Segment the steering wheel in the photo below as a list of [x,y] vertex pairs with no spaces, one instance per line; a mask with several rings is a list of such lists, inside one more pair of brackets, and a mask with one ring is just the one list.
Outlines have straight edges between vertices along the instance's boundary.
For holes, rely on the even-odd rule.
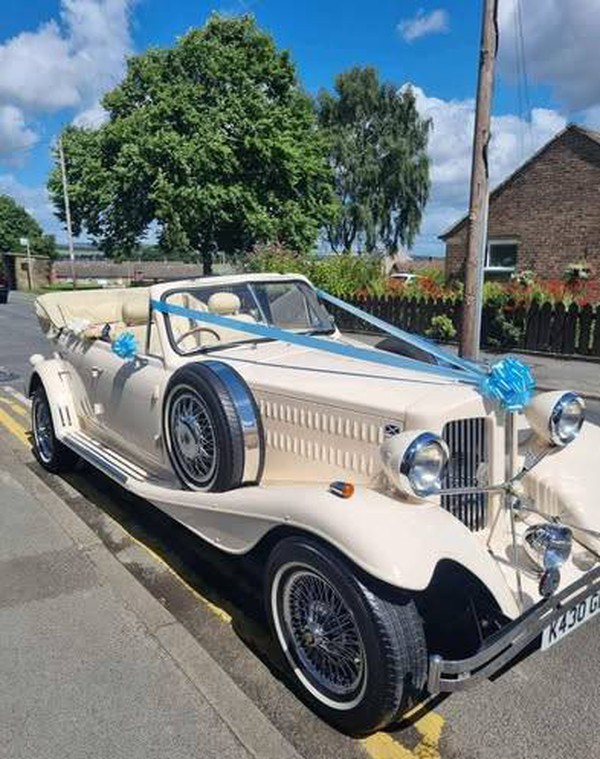
[[217,341],[221,342],[221,336],[214,330],[208,327],[202,326],[195,326],[182,334],[176,338],[175,342],[177,346],[185,339],[190,336],[197,333],[204,331],[209,333],[215,337]]

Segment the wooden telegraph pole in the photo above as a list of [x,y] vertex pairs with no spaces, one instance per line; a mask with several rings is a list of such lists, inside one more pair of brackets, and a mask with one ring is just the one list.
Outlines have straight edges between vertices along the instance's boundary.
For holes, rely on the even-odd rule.
[[62,138],[58,138],[58,148],[61,172],[62,180],[65,211],[65,218],[67,231],[69,255],[71,266],[72,284],[74,289],[76,286],[76,281],[75,262],[72,231],[70,208],[67,176],[66,169],[66,163],[64,153]]
[[464,295],[460,350],[461,356],[475,360],[479,358],[484,265],[487,240],[487,218],[489,195],[488,159],[487,152],[490,136],[491,108],[493,91],[494,69],[498,43],[497,24],[497,8],[498,0],[484,0],[484,7],[477,92],[471,180]]

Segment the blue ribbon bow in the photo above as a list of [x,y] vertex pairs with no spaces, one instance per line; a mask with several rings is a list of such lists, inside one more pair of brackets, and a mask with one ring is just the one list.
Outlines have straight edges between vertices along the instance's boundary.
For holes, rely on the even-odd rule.
[[120,358],[128,360],[134,358],[138,352],[138,345],[135,336],[130,332],[124,332],[112,342],[112,351]]
[[479,388],[480,392],[486,397],[497,401],[505,410],[514,412],[523,410],[531,401],[536,384],[530,368],[522,362],[512,357],[508,357],[495,363],[487,374],[481,377]]

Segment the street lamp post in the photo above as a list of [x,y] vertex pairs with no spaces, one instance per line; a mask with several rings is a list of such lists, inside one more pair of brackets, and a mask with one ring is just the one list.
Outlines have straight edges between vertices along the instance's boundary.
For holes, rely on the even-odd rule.
[[66,167],[66,163],[62,138],[58,139],[58,150],[63,188],[65,214],[65,218],[67,230],[68,245],[71,268],[72,286],[76,289],[76,277],[75,262],[70,206],[67,174]]
[[31,250],[29,238],[25,237],[21,237],[19,240],[20,245],[26,248],[27,254],[27,260],[28,282],[28,288],[31,292],[32,288],[33,277],[32,274],[32,263]]

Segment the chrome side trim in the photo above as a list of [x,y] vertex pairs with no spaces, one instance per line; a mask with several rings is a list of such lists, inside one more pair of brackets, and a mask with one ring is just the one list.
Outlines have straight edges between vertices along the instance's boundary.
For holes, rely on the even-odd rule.
[[129,478],[143,480],[140,471],[136,468],[131,468],[115,457],[112,452],[106,449],[102,449],[98,446],[92,440],[81,434],[67,434],[61,441],[64,444],[86,461],[120,484],[125,484]]
[[511,661],[540,635],[546,627],[576,606],[593,592],[600,592],[600,565],[592,570],[551,598],[542,600],[487,640],[481,650],[471,657],[460,660],[445,660],[437,655],[430,656],[429,664],[428,689],[430,694],[463,690],[491,676]]
[[262,475],[264,452],[264,442],[262,438],[262,427],[257,408],[254,402],[251,392],[232,367],[222,362],[213,360],[202,362],[211,369],[221,380],[225,384],[236,410],[242,429],[244,444],[244,466],[242,483],[255,483],[259,481]]

